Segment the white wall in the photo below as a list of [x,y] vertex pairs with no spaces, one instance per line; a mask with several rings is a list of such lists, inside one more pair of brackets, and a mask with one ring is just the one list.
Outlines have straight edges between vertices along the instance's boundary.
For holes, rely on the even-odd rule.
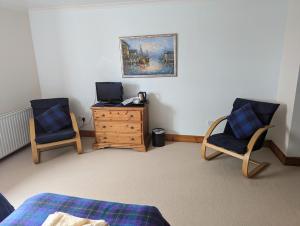
[[[108,7],[72,8],[41,10],[31,10],[30,15],[31,25],[40,82],[43,97],[51,97],[64,96],[71,98],[71,106],[78,116],[90,117],[89,107],[94,103],[95,93],[94,82],[99,81],[120,81],[124,83],[126,92],[128,96],[135,94],[140,90],[151,92],[150,105],[150,115],[151,127],[159,126],[167,129],[169,133],[203,135],[208,126],[208,121],[229,113],[232,103],[236,97],[241,97],[271,101],[276,101],[284,31],[287,8],[287,2],[282,0],[204,0],[192,2],[186,1],[169,3],[143,4],[119,7]],[[140,35],[141,34],[178,33],[178,78],[156,78],[122,79],[121,72],[119,42],[118,36]],[[88,124],[87,129],[92,127]]]
[[[295,102],[294,106],[293,115],[291,129],[289,140],[289,146],[288,144],[287,154],[290,156],[300,156],[300,80],[298,79],[298,81],[296,93]],[[300,76],[300,69],[299,72],[298,77]],[[300,63],[300,59],[299,57],[299,61]]]
[[8,9],[0,8],[0,114],[8,112],[25,107],[29,106],[29,100],[40,97],[40,91],[34,56],[28,13],[24,11],[16,11]]
[[[299,84],[297,89],[297,83],[299,75],[300,55],[300,5],[300,1],[296,0],[288,0],[288,13],[284,38],[284,46],[282,60],[280,70],[280,76],[278,84],[278,89],[277,100],[281,105],[274,121],[277,126],[272,132],[272,138],[279,148],[284,151],[287,156],[300,156],[300,150],[295,147],[300,145],[297,141],[297,133],[295,130],[299,124],[295,122],[299,120],[297,114],[299,114],[300,110],[295,111],[296,108],[300,108],[299,100],[300,96],[299,92],[300,86]],[[289,144],[291,137],[293,139],[291,149]],[[295,99],[296,95],[298,100]]]

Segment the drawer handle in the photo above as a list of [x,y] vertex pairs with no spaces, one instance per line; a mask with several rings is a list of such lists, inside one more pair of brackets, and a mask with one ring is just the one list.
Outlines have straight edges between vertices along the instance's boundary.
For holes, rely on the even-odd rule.
[[133,125],[132,127],[131,125],[131,129],[134,129]]
[[106,128],[106,126],[101,127],[104,128]]
[[102,138],[105,139],[107,139],[107,137]]
[[105,114],[102,114],[102,117],[105,117]]
[[133,116],[135,115],[130,115],[131,118],[135,117]]
[[136,140],[134,139],[136,138],[131,138],[132,141]]

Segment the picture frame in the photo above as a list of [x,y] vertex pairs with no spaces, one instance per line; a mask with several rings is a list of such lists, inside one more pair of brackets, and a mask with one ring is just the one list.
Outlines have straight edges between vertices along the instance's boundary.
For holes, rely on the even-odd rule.
[[132,36],[120,37],[121,66],[122,74],[122,78],[142,78],[149,77],[153,78],[158,77],[177,77],[177,33],[172,34],[160,34],[152,35]]

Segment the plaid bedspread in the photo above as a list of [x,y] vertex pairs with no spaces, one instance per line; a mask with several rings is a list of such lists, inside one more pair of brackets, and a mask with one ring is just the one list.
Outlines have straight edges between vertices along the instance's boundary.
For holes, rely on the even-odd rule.
[[93,219],[104,219],[111,226],[131,226],[135,225],[140,226],[169,226],[169,224],[162,216],[159,210],[155,207],[151,206],[126,204],[94,200],[47,193],[43,193],[34,196],[28,199],[17,209],[0,224],[0,225],[29,226],[40,226],[49,215],[57,211],[64,212],[79,217]]

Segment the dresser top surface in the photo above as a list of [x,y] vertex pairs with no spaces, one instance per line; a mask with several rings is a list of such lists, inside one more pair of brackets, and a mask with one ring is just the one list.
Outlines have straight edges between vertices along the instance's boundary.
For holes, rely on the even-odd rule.
[[147,104],[143,105],[145,106],[132,106],[116,107],[100,106],[92,106],[91,109],[94,110],[114,110],[121,111],[136,110],[142,110],[147,107]]

